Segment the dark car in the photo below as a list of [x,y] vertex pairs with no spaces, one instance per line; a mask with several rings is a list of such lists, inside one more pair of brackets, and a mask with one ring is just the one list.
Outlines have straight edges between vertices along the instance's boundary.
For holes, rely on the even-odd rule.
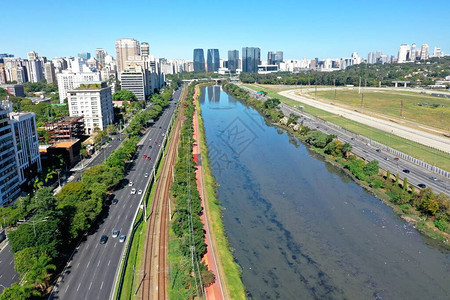
[[112,203],[113,205],[117,205],[118,201],[118,199],[113,199]]
[[419,186],[418,187],[422,188],[426,188],[426,185],[422,183],[421,183],[417,185]]
[[159,126],[159,130],[160,129],[163,127]]
[[105,244],[107,242],[108,238],[108,236],[104,235],[102,235],[100,240],[100,244]]
[[376,149],[376,152],[381,152],[381,150],[380,149]]
[[404,169],[403,172],[409,174],[410,172],[410,170],[406,169]]

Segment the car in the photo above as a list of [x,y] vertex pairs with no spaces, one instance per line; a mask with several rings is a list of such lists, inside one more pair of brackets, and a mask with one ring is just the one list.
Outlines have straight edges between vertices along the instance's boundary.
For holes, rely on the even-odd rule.
[[149,145],[150,150],[152,147],[152,145]]
[[116,229],[117,230],[113,230],[112,235],[113,238],[115,238],[119,236],[120,231]]
[[131,191],[131,194],[136,194],[136,190],[134,187]]
[[163,136],[166,134],[162,133],[162,137]]
[[380,149],[376,149],[376,152],[380,153],[382,151]]
[[145,173],[144,176],[146,178],[148,178],[149,174],[147,173]]
[[422,183],[421,183],[417,185],[419,186],[418,187],[422,188],[426,188],[426,185]]
[[351,139],[352,140],[354,140],[353,136]]
[[157,145],[158,143],[157,144],[156,140],[154,144]]
[[318,129],[321,127],[317,126],[315,127]]
[[118,199],[113,199],[112,202],[112,204],[117,205],[118,201]]
[[100,244],[106,244],[107,240],[108,240],[108,236],[106,235],[102,235],[100,240]]
[[160,129],[163,127],[159,126],[159,130]]
[[143,156],[144,160],[147,156],[145,153]]
[[128,186],[131,186],[129,187],[133,186],[133,182],[131,180],[128,184]]
[[140,195],[142,194],[142,190],[140,188],[138,191],[139,196]]
[[433,176],[429,178],[434,181],[438,181],[438,178]]
[[125,241],[126,237],[126,235],[125,234],[121,234],[119,240],[119,242],[123,243]]
[[399,161],[399,158],[397,157],[395,157],[394,160]]
[[151,160],[151,157],[149,156],[147,156],[147,160]]
[[410,172],[410,170],[406,169],[404,169],[403,172],[409,174]]

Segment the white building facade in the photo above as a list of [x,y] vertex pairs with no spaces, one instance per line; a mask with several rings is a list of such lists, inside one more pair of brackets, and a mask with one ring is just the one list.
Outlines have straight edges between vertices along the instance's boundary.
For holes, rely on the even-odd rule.
[[75,89],[79,87],[81,83],[88,82],[99,82],[101,79],[100,72],[94,72],[76,73],[68,71],[63,71],[62,73],[58,73],[57,75],[58,89],[59,93],[60,103],[64,103],[64,100],[67,96],[67,92],[70,90]]
[[67,95],[69,106],[69,112],[70,116],[83,116],[84,118],[85,128],[86,134],[91,134],[97,129],[102,130],[106,129],[107,125],[112,124],[114,120],[114,114],[113,109],[111,87],[107,86],[106,82],[88,82],[82,84],[76,89],[68,91]]

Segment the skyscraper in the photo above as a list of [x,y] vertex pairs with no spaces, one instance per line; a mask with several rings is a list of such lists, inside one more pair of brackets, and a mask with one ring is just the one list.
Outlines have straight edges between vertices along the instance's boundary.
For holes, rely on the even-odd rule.
[[275,64],[280,65],[281,62],[283,62],[283,51],[276,51],[275,58]]
[[256,73],[258,69],[258,65],[262,64],[261,63],[260,56],[260,48],[254,47],[243,47],[242,50],[242,66],[243,72],[254,73]]
[[397,62],[400,63],[404,63],[409,61],[410,51],[410,46],[406,44],[401,44],[398,53],[398,58]]
[[117,62],[118,72],[119,73],[126,69],[126,60],[127,62],[129,56],[135,56],[140,55],[140,48],[139,41],[136,40],[131,38],[120,38],[122,39],[117,39],[115,44],[116,52],[116,58]]
[[203,49],[194,49],[194,55],[193,59],[194,63],[194,72],[205,72],[205,62],[204,53]]
[[83,53],[78,53],[78,57],[81,58],[83,58],[85,61],[91,58],[91,53],[87,52],[81,52]]
[[421,61],[422,60],[427,60],[429,57],[429,45],[427,44],[422,44],[420,56]]
[[417,54],[416,43],[413,43],[411,47],[410,56],[410,61],[414,62],[416,60]]
[[267,57],[267,64],[269,65],[273,65],[275,60],[275,55],[273,51],[269,51]]
[[149,44],[146,42],[142,42],[141,45],[141,56],[149,56],[150,54]]
[[279,51],[273,52],[275,51],[269,51],[268,53],[267,60],[267,64],[270,65],[279,65],[283,60],[283,51]]
[[434,55],[432,56],[437,57],[442,57],[444,56],[442,52],[441,47],[437,46],[435,46],[434,49]]
[[105,66],[105,58],[107,54],[105,50],[101,48],[97,48],[96,51],[96,58],[99,63],[102,67]]
[[229,50],[228,53],[228,67],[229,71],[234,73],[237,71],[235,70],[239,68],[239,51],[237,50]]
[[220,61],[219,50],[217,49],[208,49],[207,56],[207,71],[210,72],[217,72],[220,66]]
[[56,83],[55,67],[54,66],[53,62],[49,61],[44,64],[45,78],[47,82],[47,83],[52,84]]

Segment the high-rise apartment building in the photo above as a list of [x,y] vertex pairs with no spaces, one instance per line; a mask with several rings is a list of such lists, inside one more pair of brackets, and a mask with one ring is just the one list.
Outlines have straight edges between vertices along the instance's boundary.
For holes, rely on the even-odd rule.
[[38,53],[34,51],[30,51],[29,53],[28,51],[27,57],[28,55],[28,60],[37,60],[38,58]]
[[57,74],[58,91],[59,93],[60,103],[64,103],[64,99],[67,97],[67,91],[79,87],[81,83],[88,82],[96,82],[100,81],[100,72],[92,72],[76,73],[65,70],[61,73]]
[[20,183],[14,144],[14,135],[12,122],[7,115],[12,111],[12,104],[4,101],[0,103],[0,205],[4,205],[14,200],[20,192]]
[[444,56],[442,50],[441,52],[441,47],[436,46],[435,45],[434,50],[433,56],[436,57],[442,57]]
[[410,61],[414,62],[416,60],[417,56],[417,47],[416,43],[414,43],[411,45],[410,56]]
[[217,49],[208,49],[207,56],[207,71],[210,72],[217,72],[219,69],[220,65],[220,61],[219,50]]
[[194,72],[205,72],[205,62],[204,53],[203,49],[194,49],[193,56],[194,68]]
[[239,67],[239,51],[237,50],[229,50],[228,53],[228,68],[230,72],[235,73],[236,71]]
[[397,62],[400,63],[404,63],[409,61],[410,55],[410,46],[406,44],[401,44],[398,53],[398,57]]
[[54,84],[57,82],[56,79],[55,68],[53,62],[46,62],[44,65],[45,74],[45,78],[48,84]]
[[148,57],[150,55],[150,51],[149,44],[146,42],[142,42],[141,45],[141,56],[146,57]]
[[119,73],[126,69],[126,62],[130,56],[136,56],[140,55],[140,46],[139,41],[136,40],[132,38],[120,38],[122,39],[117,39],[115,44],[116,52],[116,58],[117,62],[118,72]]
[[27,73],[28,81],[33,82],[40,82],[43,78],[44,80],[43,73],[43,66],[40,60],[36,59],[32,59],[34,60],[29,60],[25,62],[26,64],[26,69]]
[[427,44],[422,44],[420,55],[420,59],[423,60],[427,60],[429,57],[429,45]]
[[254,47],[243,47],[242,50],[242,68],[243,72],[254,73],[258,72],[258,67],[261,63],[260,48]]
[[91,134],[97,129],[102,130],[106,129],[107,125],[112,124],[114,120],[111,87],[107,86],[106,82],[86,82],[88,83],[83,83],[76,89],[71,90],[67,92],[67,96],[69,105],[69,113],[71,117],[78,117],[83,116],[85,126],[86,134]]
[[99,64],[103,67],[105,66],[105,58],[107,54],[105,50],[101,48],[97,48],[96,51],[96,58]]
[[30,112],[21,112],[19,113],[15,112],[9,114],[13,125],[14,139],[13,137],[16,155],[20,184],[31,181],[40,171],[42,171],[39,149],[39,145],[35,114]]

